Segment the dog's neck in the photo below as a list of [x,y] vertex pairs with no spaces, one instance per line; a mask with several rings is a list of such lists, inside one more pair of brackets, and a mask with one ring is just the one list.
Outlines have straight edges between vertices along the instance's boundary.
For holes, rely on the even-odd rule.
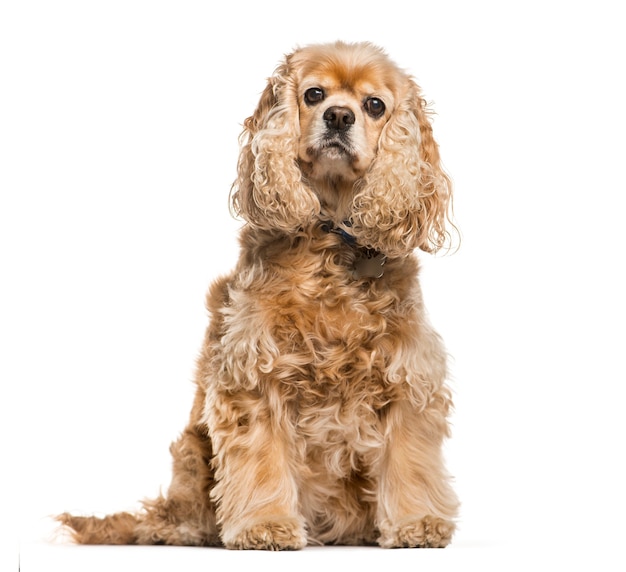
[[347,181],[343,179],[334,179],[327,178],[319,180],[310,180],[306,182],[319,199],[324,218],[331,221],[335,224],[340,225],[346,220],[350,218],[354,193],[354,181]]
[[320,218],[321,228],[326,232],[333,233],[340,237],[344,244],[355,252],[355,264],[353,270],[354,279],[371,278],[379,278],[383,276],[387,257],[374,249],[359,244],[356,238],[352,235],[350,218],[354,193],[355,182],[337,178],[325,178],[318,181],[307,181],[320,200],[321,209]]

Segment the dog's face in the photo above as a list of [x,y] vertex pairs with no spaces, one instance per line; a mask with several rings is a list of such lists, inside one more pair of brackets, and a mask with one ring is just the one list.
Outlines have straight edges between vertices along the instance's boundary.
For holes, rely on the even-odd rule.
[[391,68],[369,58],[357,59],[335,50],[330,54],[323,54],[303,52],[298,54],[295,63],[299,71],[298,92],[300,131],[298,157],[308,177],[314,180],[339,180],[351,184],[365,173],[376,155],[380,133],[394,110],[398,97],[398,83]]

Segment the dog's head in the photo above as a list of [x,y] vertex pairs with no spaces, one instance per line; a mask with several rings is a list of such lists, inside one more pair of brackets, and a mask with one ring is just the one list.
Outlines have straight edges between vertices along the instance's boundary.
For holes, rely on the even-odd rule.
[[379,49],[368,43],[349,44],[339,42],[302,47],[288,55],[270,79],[254,114],[246,120],[238,169],[239,176],[233,187],[232,202],[235,211],[256,227],[292,233],[316,220],[322,210],[336,220],[349,219],[356,238],[362,246],[374,248],[390,256],[401,256],[418,247],[428,251],[439,250],[448,236],[444,227],[451,196],[451,182],[440,167],[439,152],[418,86]]

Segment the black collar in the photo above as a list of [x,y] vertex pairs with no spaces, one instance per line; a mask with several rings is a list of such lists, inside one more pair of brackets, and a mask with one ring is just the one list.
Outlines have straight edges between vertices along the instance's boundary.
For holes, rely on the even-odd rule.
[[347,232],[344,227],[351,228],[352,224],[349,220],[342,221],[342,226],[336,226],[332,220],[321,220],[321,228],[324,232],[336,234],[341,237],[344,242],[348,245],[354,248],[360,248],[358,245],[355,237]]

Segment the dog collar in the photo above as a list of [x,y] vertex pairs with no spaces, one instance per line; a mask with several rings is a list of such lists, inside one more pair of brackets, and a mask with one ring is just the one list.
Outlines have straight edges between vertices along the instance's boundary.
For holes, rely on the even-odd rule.
[[331,221],[322,219],[320,227],[324,232],[336,234],[341,238],[343,242],[354,250],[356,254],[355,262],[352,271],[352,275],[354,279],[377,278],[381,278],[384,273],[384,268],[387,258],[384,254],[374,249],[359,246],[355,237],[343,228],[346,227],[350,228],[353,224],[348,220],[342,221],[341,226],[337,226]]

